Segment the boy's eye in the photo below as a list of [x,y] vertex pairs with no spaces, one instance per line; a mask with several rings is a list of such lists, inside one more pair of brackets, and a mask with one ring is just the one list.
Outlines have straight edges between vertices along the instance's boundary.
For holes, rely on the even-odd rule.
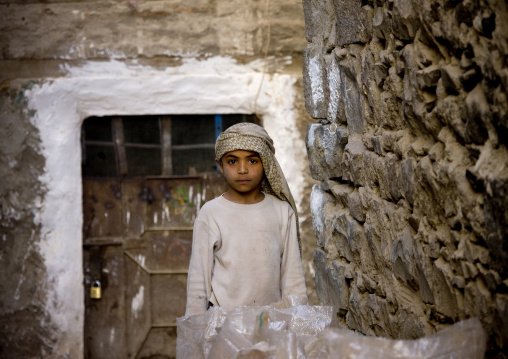
[[251,159],[248,161],[252,164],[254,164],[258,162],[258,160],[256,159]]
[[235,164],[236,162],[236,160],[235,159],[232,159],[228,160],[228,163],[231,164]]

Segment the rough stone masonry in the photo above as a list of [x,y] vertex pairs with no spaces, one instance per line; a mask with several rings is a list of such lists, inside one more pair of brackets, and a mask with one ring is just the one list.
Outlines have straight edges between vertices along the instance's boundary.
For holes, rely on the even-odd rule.
[[508,3],[500,0],[303,0],[308,45],[304,55],[304,86],[307,111],[316,121],[308,126],[306,143],[313,178],[320,181],[312,190],[311,209],[318,248],[314,252],[318,296],[325,303],[335,305],[341,323],[364,334],[395,338],[416,338],[439,330],[461,319],[478,316],[489,335],[487,357],[505,357],[508,346],[508,67]]

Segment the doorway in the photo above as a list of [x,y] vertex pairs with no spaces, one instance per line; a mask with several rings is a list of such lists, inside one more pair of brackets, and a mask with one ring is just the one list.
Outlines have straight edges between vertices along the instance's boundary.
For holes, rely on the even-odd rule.
[[201,206],[226,190],[226,184],[215,168],[214,147],[216,135],[237,122],[260,122],[255,115],[165,115],[160,116],[124,116],[90,117],[84,121],[81,132],[83,200],[83,255],[85,298],[85,358],[174,358],[176,354],[176,318],[185,313],[187,271],[191,252],[193,222]]

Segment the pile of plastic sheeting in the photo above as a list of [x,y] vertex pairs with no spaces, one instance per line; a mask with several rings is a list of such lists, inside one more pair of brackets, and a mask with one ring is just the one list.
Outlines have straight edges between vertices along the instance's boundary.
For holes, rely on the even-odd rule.
[[478,319],[471,319],[459,322],[435,334],[415,340],[394,340],[363,336],[355,332],[338,328],[334,308],[329,306],[318,306],[298,305],[287,308],[280,304],[271,306],[255,307],[240,307],[228,312],[218,307],[210,308],[205,314],[178,318],[177,345],[177,358],[182,359],[234,359],[329,359],[334,358],[359,359],[424,358],[434,359],[441,358],[484,359],[486,335]]

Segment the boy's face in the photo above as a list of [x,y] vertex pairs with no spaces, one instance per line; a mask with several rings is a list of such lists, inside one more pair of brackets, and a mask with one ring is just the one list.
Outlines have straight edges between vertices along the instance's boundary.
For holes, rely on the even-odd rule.
[[236,150],[225,154],[220,161],[217,161],[222,173],[223,173],[230,188],[232,190],[237,194],[242,196],[261,191],[261,183],[264,172],[263,165],[259,156],[256,152],[243,150]]

